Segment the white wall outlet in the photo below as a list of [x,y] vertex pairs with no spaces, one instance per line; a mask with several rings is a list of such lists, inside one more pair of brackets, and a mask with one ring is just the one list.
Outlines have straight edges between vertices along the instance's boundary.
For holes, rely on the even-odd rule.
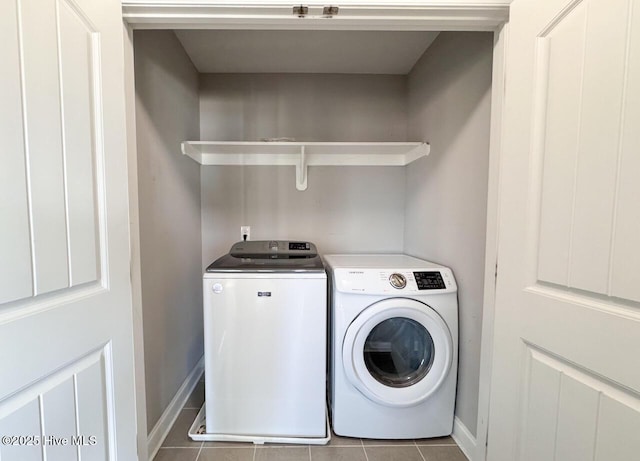
[[241,240],[250,240],[250,236],[251,228],[250,226],[241,226]]

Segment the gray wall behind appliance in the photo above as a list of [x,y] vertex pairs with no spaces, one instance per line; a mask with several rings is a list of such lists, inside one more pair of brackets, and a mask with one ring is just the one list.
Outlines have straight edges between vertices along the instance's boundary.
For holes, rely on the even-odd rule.
[[[227,251],[232,244],[240,239],[240,225],[251,225],[251,239],[297,239],[314,241],[322,254],[342,252],[401,252],[403,247],[405,184],[405,170],[401,167],[309,167],[307,191],[297,191],[295,187],[295,168],[244,166],[206,167],[202,168],[202,209],[203,267]],[[264,137],[294,137],[298,140],[315,141],[407,141],[406,76],[329,74],[202,74],[200,78],[200,124],[202,140],[258,140]]]
[[477,428],[480,351],[482,322],[489,146],[490,104],[493,40],[493,33],[462,33],[442,32],[409,74],[408,86],[409,102],[409,137],[428,140],[431,145],[431,154],[407,167],[404,248],[406,253],[450,266],[453,270],[459,286],[459,316],[460,328],[458,389],[455,415],[475,435]]
[[407,118],[406,97],[406,77],[399,75],[307,74],[200,74],[201,110],[200,128],[202,140],[258,141],[262,138],[293,137],[299,141],[406,141]]
[[136,31],[134,37],[135,57],[136,117],[137,134],[142,292],[147,418],[147,428],[151,431],[189,373],[203,354],[203,344],[201,270],[201,225],[200,168],[198,164],[180,153],[180,142],[187,139],[199,139],[198,74],[172,31]]

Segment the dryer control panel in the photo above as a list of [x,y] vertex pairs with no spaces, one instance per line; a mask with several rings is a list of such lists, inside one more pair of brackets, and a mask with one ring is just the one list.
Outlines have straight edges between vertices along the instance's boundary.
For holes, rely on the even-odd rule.
[[414,272],[414,275],[418,289],[419,290],[429,290],[446,289],[446,284],[442,275],[441,271],[427,271],[423,272]]
[[449,268],[440,267],[436,268],[407,268],[387,269],[355,268],[334,268],[333,275],[335,288],[341,292],[380,295],[387,295],[391,294],[399,296],[405,295],[449,293],[457,292],[457,286],[452,272]]

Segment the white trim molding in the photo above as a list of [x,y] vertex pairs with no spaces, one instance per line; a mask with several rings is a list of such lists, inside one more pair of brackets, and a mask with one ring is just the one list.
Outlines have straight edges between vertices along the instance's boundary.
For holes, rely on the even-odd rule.
[[294,14],[292,5],[301,3],[289,1],[274,1],[266,3],[231,1],[215,2],[209,1],[123,0],[123,18],[134,29],[229,29],[348,30],[445,30],[492,31],[508,20],[509,0],[468,1],[452,0],[435,2],[427,1],[378,2],[370,0],[366,2],[338,1],[339,13],[331,17],[323,15],[323,8],[327,2],[302,2],[309,10],[302,18]]
[[141,276],[140,238],[139,213],[138,180],[137,148],[136,143],[136,102],[134,71],[134,60],[133,29],[123,22],[125,91],[127,134],[127,155],[129,202],[130,252],[130,262],[132,298],[134,353],[134,366],[136,389],[137,434],[138,460],[144,460],[148,458],[148,448],[146,411],[147,407],[146,399],[144,347],[143,318]]
[[476,438],[471,433],[465,425],[455,416],[452,437],[466,456],[471,461],[480,461],[484,460],[484,453],[479,452]]
[[489,180],[485,255],[485,272],[480,367],[478,387],[478,413],[476,429],[477,450],[474,459],[478,461],[486,461],[487,453],[487,447],[493,352],[495,305],[495,290],[497,281],[498,231],[498,225],[500,213],[499,200],[500,159],[502,155],[504,92],[506,76],[505,58],[509,27],[507,23],[494,34],[493,74],[492,89]]
[[148,447],[149,461],[153,460],[188,399],[199,381],[204,371],[204,357],[203,355],[186,378],[165,410],[149,434],[148,439]]

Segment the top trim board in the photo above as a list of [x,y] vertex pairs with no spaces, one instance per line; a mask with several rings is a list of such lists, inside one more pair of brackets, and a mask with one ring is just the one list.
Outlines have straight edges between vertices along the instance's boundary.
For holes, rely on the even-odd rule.
[[510,0],[461,1],[451,0],[443,2],[415,1],[391,2],[370,0],[366,2],[338,2],[339,13],[332,17],[323,17],[322,12],[325,3],[302,2],[310,8],[308,14],[301,18],[293,15],[291,2],[271,2],[267,3],[232,1],[221,2],[203,1],[182,2],[175,0],[123,0],[123,18],[133,29],[270,29],[307,30],[453,30],[483,31],[495,30],[508,20]]

